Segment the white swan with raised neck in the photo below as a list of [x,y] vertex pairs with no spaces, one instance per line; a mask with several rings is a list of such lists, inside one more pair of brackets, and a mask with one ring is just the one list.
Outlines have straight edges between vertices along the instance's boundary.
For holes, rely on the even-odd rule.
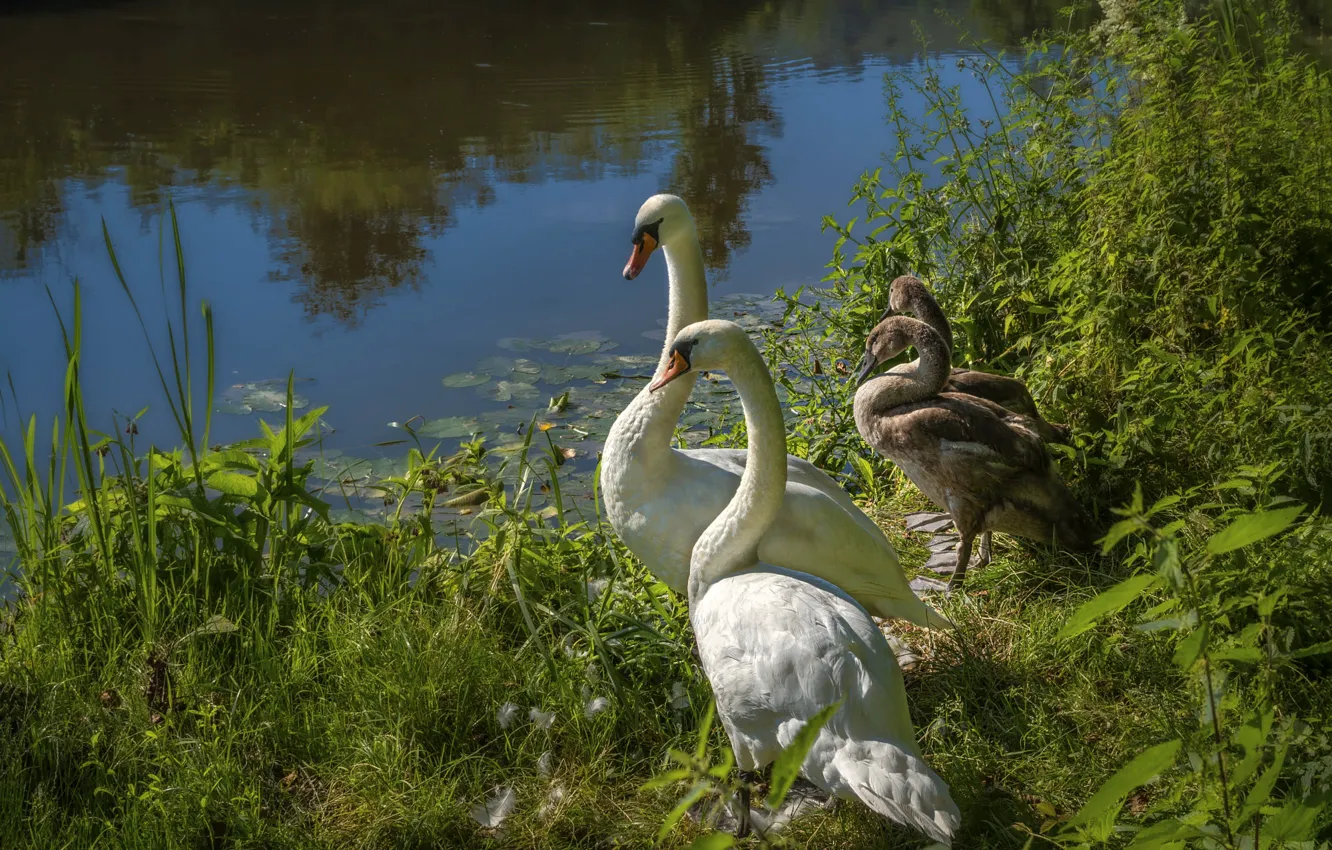
[[[610,430],[602,456],[599,485],[609,522],[628,547],[658,579],[677,592],[686,593],[690,554],[697,538],[726,505],[739,484],[746,465],[745,451],[728,449],[678,450],[670,445],[696,376],[692,371],[654,393],[645,388],[620,414]],[[778,519],[759,540],[759,553],[765,562],[819,576],[842,588],[876,616],[901,618],[928,627],[952,626],[948,620],[913,594],[891,543],[831,477],[803,459],[787,455],[787,479]],[[664,253],[669,277],[669,308],[666,340],[658,367],[659,374],[669,361],[670,342],[684,326],[707,319],[708,304],[704,264],[694,221],[682,199],[672,195],[655,195],[642,204],[635,221],[632,254],[623,274],[634,279],[657,249]]]
[[[688,582],[690,615],[702,665],[714,691],[718,717],[728,733],[739,769],[750,773],[770,764],[814,715],[831,704],[841,703],[817,736],[800,770],[810,782],[843,799],[860,801],[879,814],[923,831],[936,841],[949,844],[961,818],[946,784],[923,759],[908,712],[903,677],[892,649],[867,610],[839,588],[815,576],[761,562],[761,541],[782,512],[787,470],[783,414],[765,363],[742,329],[729,321],[711,320],[688,325],[677,336],[651,389],[660,390],[700,369],[725,370],[740,393],[749,441],[744,471],[734,494],[693,545]],[[747,795],[741,794],[741,826],[744,833],[750,813]]]

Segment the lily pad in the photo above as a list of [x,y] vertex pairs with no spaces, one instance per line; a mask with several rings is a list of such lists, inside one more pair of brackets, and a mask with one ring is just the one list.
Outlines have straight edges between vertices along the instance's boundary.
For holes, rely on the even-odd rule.
[[469,417],[454,416],[431,420],[416,431],[423,436],[442,439],[469,437],[474,433],[484,430],[482,423],[477,419]]
[[214,409],[218,413],[228,415],[245,415],[252,414],[253,410],[250,406],[239,400],[223,397],[218,399]]
[[518,426],[525,426],[531,419],[536,410],[530,408],[510,407],[496,410],[486,411],[480,414],[479,419],[488,426],[488,430],[505,430],[517,433]]
[[534,384],[520,381],[501,380],[493,386],[484,387],[481,391],[481,395],[500,401],[535,398],[539,393]]
[[554,340],[550,346],[550,350],[555,353],[578,354],[590,354],[600,350],[601,343],[595,340],[579,339]]
[[604,369],[600,366],[591,364],[549,365],[544,366],[541,372],[541,380],[549,384],[562,385],[574,380],[606,380],[603,376]]
[[519,352],[527,351],[541,347],[540,341],[525,338],[508,337],[498,340],[497,345],[503,349]]
[[511,371],[516,374],[531,375],[539,375],[542,369],[542,365],[534,361],[524,358],[517,358],[513,363],[511,367]]
[[[283,379],[272,379],[263,381],[233,385],[219,395],[217,409],[221,412],[242,415],[255,412],[277,412],[285,410],[287,381]],[[293,411],[308,407],[309,401],[298,394],[293,394]]]
[[476,386],[489,382],[492,379],[490,375],[482,373],[468,371],[452,374],[447,376],[442,379],[443,386],[454,388],[460,388]]
[[[245,392],[241,399],[243,403],[255,411],[268,412],[276,412],[285,410],[287,405],[287,395],[285,389],[280,391],[275,389],[263,387],[256,387]],[[308,406],[308,401],[299,395],[292,395],[292,410],[299,410]]]

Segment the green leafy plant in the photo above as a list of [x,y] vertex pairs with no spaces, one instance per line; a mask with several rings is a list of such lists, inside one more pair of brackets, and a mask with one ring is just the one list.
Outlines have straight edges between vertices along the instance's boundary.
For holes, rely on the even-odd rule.
[[[1332,781],[1293,781],[1297,768],[1289,759],[1293,741],[1307,732],[1296,707],[1282,704],[1280,680],[1297,674],[1300,660],[1332,652],[1332,640],[1299,646],[1296,630],[1280,627],[1301,577],[1278,559],[1257,558],[1256,548],[1281,546],[1283,533],[1297,540],[1302,530],[1295,524],[1306,508],[1276,496],[1258,511],[1231,506],[1214,515],[1218,529],[1197,549],[1185,542],[1186,520],[1159,522],[1185,505],[1195,493],[1166,496],[1145,509],[1140,489],[1102,542],[1107,553],[1123,540],[1137,541],[1125,564],[1145,568],[1080,606],[1060,633],[1066,640],[1083,636],[1099,622],[1145,599],[1153,601],[1134,628],[1173,635],[1173,662],[1197,701],[1197,723],[1183,728],[1180,737],[1150,747],[1108,778],[1077,812],[1048,837],[1060,846],[1095,847],[1118,833],[1132,835],[1128,848],[1157,848],[1190,845],[1219,848],[1311,847],[1324,811],[1332,799]],[[1166,816],[1148,824],[1121,823],[1118,816],[1129,795],[1159,778],[1164,787],[1153,792],[1158,802],[1148,805],[1144,820],[1156,809]],[[1255,496],[1270,489],[1276,469],[1248,468],[1226,482],[1233,491],[1241,481]],[[1187,770],[1174,770],[1181,754],[1187,756]]]

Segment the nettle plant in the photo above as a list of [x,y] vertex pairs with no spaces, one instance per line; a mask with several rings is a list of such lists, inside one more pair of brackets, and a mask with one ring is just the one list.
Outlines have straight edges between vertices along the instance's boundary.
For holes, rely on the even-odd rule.
[[[1126,541],[1133,545],[1124,562],[1134,573],[1081,606],[1062,629],[1062,639],[1097,639],[1093,628],[1133,605],[1145,607],[1134,629],[1173,634],[1173,661],[1184,685],[1196,696],[1197,714],[1179,722],[1179,736],[1146,749],[1113,774],[1070,819],[1049,819],[1029,840],[1071,848],[1100,847],[1110,842],[1138,850],[1195,847],[1231,850],[1289,847],[1311,849],[1332,846],[1316,839],[1332,796],[1332,775],[1328,759],[1310,758],[1310,751],[1327,750],[1327,737],[1299,720],[1297,706],[1284,704],[1285,682],[1303,675],[1304,660],[1332,652],[1332,641],[1304,643],[1299,609],[1314,604],[1298,583],[1319,572],[1309,559],[1326,558],[1329,524],[1316,514],[1300,520],[1306,506],[1268,493],[1280,470],[1272,465],[1246,468],[1212,488],[1220,493],[1244,495],[1248,508],[1203,502],[1202,487],[1170,495],[1145,507],[1140,486],[1102,541],[1105,554]],[[1131,794],[1143,815],[1133,823],[1123,820],[1120,813]],[[1204,539],[1194,531],[1223,525]]]

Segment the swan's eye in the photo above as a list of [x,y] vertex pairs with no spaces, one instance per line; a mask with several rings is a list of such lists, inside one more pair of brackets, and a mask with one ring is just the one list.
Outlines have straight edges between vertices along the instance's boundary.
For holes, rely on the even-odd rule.
[[664,219],[658,219],[658,220],[638,227],[634,232],[632,239],[633,244],[640,245],[644,242],[644,236],[651,236],[653,247],[660,243],[659,228]]

